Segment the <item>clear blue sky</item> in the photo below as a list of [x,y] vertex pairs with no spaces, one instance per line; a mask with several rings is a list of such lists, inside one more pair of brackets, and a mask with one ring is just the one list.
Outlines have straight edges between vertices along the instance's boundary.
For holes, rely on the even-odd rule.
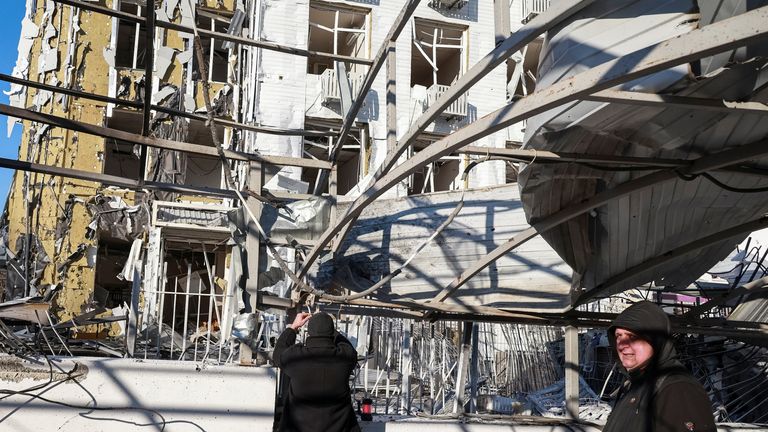
[[[0,14],[0,60],[0,72],[7,74],[11,74],[17,58],[17,48],[21,26],[21,21],[25,12],[25,0],[3,0],[3,10]],[[11,138],[7,138],[7,117],[0,115],[0,158],[18,159],[18,149],[21,136],[21,126],[17,125]],[[13,171],[6,169],[0,168],[0,211],[4,210]],[[0,90],[6,91],[10,89],[10,84],[0,80]],[[0,92],[0,103],[8,104],[8,96]]]

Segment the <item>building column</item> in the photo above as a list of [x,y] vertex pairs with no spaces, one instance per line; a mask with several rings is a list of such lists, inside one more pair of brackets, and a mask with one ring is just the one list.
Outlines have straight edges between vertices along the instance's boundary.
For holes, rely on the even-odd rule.
[[573,419],[577,420],[579,415],[579,357],[578,334],[578,329],[572,325],[565,328],[565,368],[564,372],[565,378],[565,391],[566,413],[567,418]]

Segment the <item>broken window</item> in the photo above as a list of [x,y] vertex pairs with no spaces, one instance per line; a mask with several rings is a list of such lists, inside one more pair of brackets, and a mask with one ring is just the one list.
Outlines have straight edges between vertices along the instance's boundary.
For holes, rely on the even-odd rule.
[[110,237],[108,232],[101,232],[97,252],[96,261],[95,282],[96,286],[101,287],[105,292],[105,298],[100,301],[101,305],[109,309],[121,306],[124,304],[130,304],[131,297],[132,283],[124,278],[122,274],[126,263],[128,260],[131,247],[131,243],[115,238]]
[[169,241],[165,245],[166,251],[162,268],[163,274],[161,278],[164,282],[161,293],[157,300],[157,314],[149,320],[144,336],[147,351],[157,350],[157,357],[178,360],[191,360],[195,361],[207,358],[216,358],[220,361],[226,358],[226,338],[222,339],[221,327],[227,313],[224,305],[227,301],[224,265],[227,256],[223,251],[211,252],[212,246],[177,244]]
[[411,56],[411,85],[422,85],[428,88],[436,84],[448,86],[457,80],[465,71],[466,29],[458,26],[415,18],[412,22],[413,42],[414,47]]
[[[181,184],[192,186],[199,186],[213,188],[220,188],[222,185],[222,164],[221,159],[215,156],[209,156],[197,154],[186,154],[185,175]],[[202,121],[192,120],[189,123],[187,141],[213,147],[214,145],[211,135],[210,129]],[[217,127],[217,134],[220,142],[224,142],[224,131],[222,127]]]
[[[337,161],[337,194],[342,195],[350,191],[368,174],[371,155],[371,145],[367,125],[360,125],[352,128],[341,148]],[[304,155],[311,158],[324,160],[328,159],[329,146],[334,144],[333,138],[327,137],[305,137],[304,142]],[[302,170],[302,181],[309,183],[309,191],[313,189],[319,175],[318,170],[306,169]],[[318,129],[329,127],[336,129],[341,129],[341,123],[334,122],[329,126],[327,121],[321,124],[306,123]],[[329,187],[325,184],[321,192],[327,193]]]
[[[222,163],[218,157],[161,149],[149,149],[146,179],[159,182],[199,187],[218,188],[222,187]],[[193,143],[214,147],[209,128],[201,121],[169,116],[164,120],[156,122],[152,129],[153,137]],[[104,173],[128,178],[137,179],[139,175],[140,153],[137,146],[119,140],[104,139]],[[142,118],[141,114],[123,109],[115,109],[112,116],[108,120],[108,127],[137,134],[141,132]],[[224,141],[224,128],[216,127],[219,140]]]
[[[200,39],[204,56],[207,62],[208,76],[208,81],[225,83],[227,82],[228,62],[228,49],[223,48],[223,41],[216,40],[201,34]],[[220,33],[227,33],[229,22],[222,17],[199,9],[197,13],[196,24],[198,28],[213,31]],[[195,73],[199,76],[199,65],[196,55],[194,57]]]
[[[116,176],[133,179],[138,179],[139,173],[139,148],[133,144],[111,138],[104,138],[103,167],[103,173]],[[141,125],[142,119],[140,114],[119,109],[113,111],[113,116],[107,119],[107,127],[137,134],[141,132]]]
[[[369,10],[315,1],[310,2],[308,42],[308,50],[360,58],[369,58],[369,51],[368,35],[369,29]],[[309,58],[307,73],[319,75],[328,70],[332,72],[335,67],[326,59]],[[353,65],[349,68],[354,71],[359,65]]]
[[106,138],[104,152],[104,166],[103,173],[109,175],[117,176],[125,178],[137,179],[139,175],[139,158],[135,151],[135,146],[134,144],[111,138]]
[[[121,68],[144,69],[146,50],[146,26],[142,24],[133,23],[123,20],[118,20],[117,40],[115,52],[115,66]],[[144,13],[144,8],[137,3],[137,0],[121,0],[119,4],[119,11],[142,17]]]
[[[461,181],[462,159],[461,155],[450,155],[442,157],[438,160],[423,166],[421,170],[414,173],[406,179],[406,184],[408,195],[414,195],[435,192],[455,190],[461,188]],[[409,148],[408,155],[409,160],[412,157],[413,153],[428,146],[432,141],[419,140],[414,144],[415,150]]]
[[[411,52],[411,86],[424,86],[427,90],[427,105],[429,105],[447,91],[451,84],[466,72],[466,51],[467,43],[465,27],[444,23],[415,18],[412,22],[412,36],[413,48]],[[452,116],[466,116],[467,108],[466,94],[464,94],[446,109],[444,114]]]
[[227,359],[232,347],[229,336],[237,303],[233,295],[232,281],[237,279],[232,273],[241,261],[233,257],[232,248],[226,244],[231,237],[227,215],[233,208],[214,204],[156,201],[151,208],[153,227],[145,237],[147,241],[141,285],[142,295],[142,311],[138,318],[138,327],[141,331],[136,340],[136,351],[143,350],[147,357],[183,360]]
[[531,42],[521,50],[512,55],[507,61],[507,101],[509,101],[526,96],[534,91],[536,82],[539,55],[543,40],[540,38]]

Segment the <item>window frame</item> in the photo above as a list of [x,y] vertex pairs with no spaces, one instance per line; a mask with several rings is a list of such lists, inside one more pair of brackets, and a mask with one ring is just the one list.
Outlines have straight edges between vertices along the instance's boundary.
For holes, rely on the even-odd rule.
[[[207,82],[216,83],[227,84],[229,76],[229,49],[216,48],[216,44],[222,42],[210,37],[200,35],[200,40],[207,63]],[[225,29],[220,28],[216,30],[217,24],[224,27],[228,28],[229,23],[217,16],[198,10],[195,19],[197,28],[220,33],[226,33]],[[214,59],[218,52],[224,56],[224,63],[223,80],[219,80],[221,71],[217,70],[214,75]],[[193,65],[195,71],[199,72],[199,66],[197,60],[197,56],[193,54]],[[210,26],[204,26],[200,21],[200,17],[210,21]]]
[[[137,70],[145,70],[145,62],[139,62],[140,49],[143,45],[143,56],[147,55],[146,45],[144,41],[145,37],[142,37],[142,28],[146,34],[146,26],[139,23],[132,24],[115,17],[117,28],[115,35],[115,68]],[[118,64],[118,56],[120,41],[120,31],[124,26],[130,29],[133,39],[131,59],[130,65]],[[122,9],[124,5],[132,5],[136,7],[136,16],[142,17],[144,13],[144,9],[140,3],[136,0],[118,0],[115,9],[120,12],[133,13]]]
[[[324,51],[319,51],[328,54],[335,55],[339,55],[339,48],[346,41],[341,38],[345,35],[362,35],[363,39],[361,45],[363,48],[363,55],[359,56],[351,55],[351,57],[362,59],[370,59],[371,55],[371,10],[366,8],[359,8],[344,4],[329,3],[321,1],[311,0],[309,8],[334,13],[333,27],[327,27],[315,22],[311,21],[311,13],[308,22],[309,28],[307,34],[307,46],[310,46],[312,32],[313,28],[321,31],[332,33],[332,49],[330,52]],[[358,28],[344,27],[339,26],[340,14],[354,14],[363,16],[362,27]],[[333,65],[319,61],[315,63],[308,63],[308,73],[315,75],[319,75],[324,71],[319,71],[321,64],[326,66],[326,69],[332,69]],[[359,65],[351,65],[351,70],[355,70]]]

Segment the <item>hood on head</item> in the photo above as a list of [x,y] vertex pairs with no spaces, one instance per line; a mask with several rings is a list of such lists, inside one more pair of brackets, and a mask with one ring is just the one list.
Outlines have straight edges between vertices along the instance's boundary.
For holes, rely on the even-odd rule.
[[616,351],[615,336],[615,329],[620,328],[629,330],[650,343],[654,351],[652,363],[657,366],[672,360],[676,355],[671,338],[671,325],[667,314],[657,305],[648,301],[642,301],[632,305],[619,314],[614,320],[608,330],[609,345]]
[[308,336],[313,337],[333,337],[335,333],[335,327],[333,319],[328,313],[321,312],[312,316],[308,322],[307,327]]

